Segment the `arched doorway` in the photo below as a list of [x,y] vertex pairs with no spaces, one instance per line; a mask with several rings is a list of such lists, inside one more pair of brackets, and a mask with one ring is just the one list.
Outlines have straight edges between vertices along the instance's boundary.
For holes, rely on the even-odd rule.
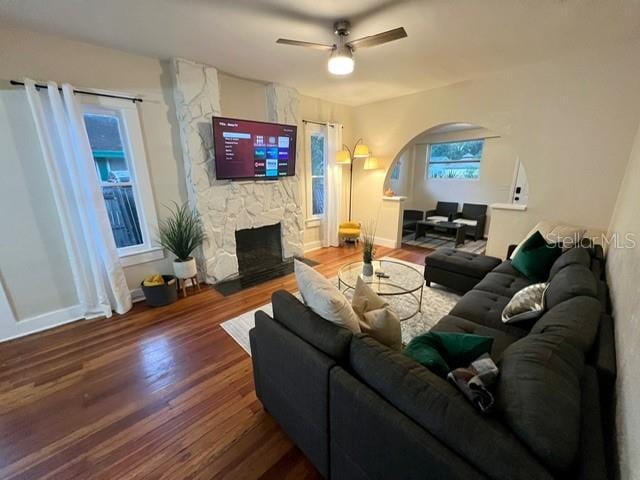
[[[430,127],[415,137],[402,148],[391,164],[386,175],[383,188],[384,194],[405,197],[403,204],[403,216],[402,243],[427,248],[436,248],[440,246],[452,246],[477,253],[484,253],[491,220],[491,205],[526,204],[529,192],[525,169],[509,142],[498,133],[480,125],[466,122],[451,122]],[[468,222],[462,245],[447,240],[447,236],[457,229],[425,228],[431,233],[411,238],[416,232],[415,220],[429,221],[425,212],[431,212],[438,207],[438,202],[447,203],[449,208],[444,220],[454,211],[459,219],[453,219],[458,223]],[[471,211],[477,216],[486,209],[485,217],[474,226]],[[429,215],[437,218],[444,215]]]

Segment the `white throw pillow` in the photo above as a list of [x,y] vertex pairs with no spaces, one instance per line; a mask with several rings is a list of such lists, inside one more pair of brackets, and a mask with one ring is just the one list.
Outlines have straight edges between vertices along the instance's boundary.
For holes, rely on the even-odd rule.
[[358,317],[351,306],[349,302],[336,286],[332,284],[329,280],[309,266],[298,260],[294,260],[294,267],[295,275],[299,290],[303,298],[305,303],[312,311],[328,321],[340,326],[344,327],[355,333],[360,333],[359,321]]
[[395,350],[402,350],[401,328],[398,316],[386,301],[375,293],[376,292],[359,277],[356,284],[352,301],[353,309],[359,318],[359,325],[362,332],[368,334],[383,344]]
[[502,313],[502,321],[505,323],[514,323],[526,320],[531,320],[540,317],[544,313],[545,307],[544,296],[549,283],[538,283],[525,287],[516,293],[505,307]]

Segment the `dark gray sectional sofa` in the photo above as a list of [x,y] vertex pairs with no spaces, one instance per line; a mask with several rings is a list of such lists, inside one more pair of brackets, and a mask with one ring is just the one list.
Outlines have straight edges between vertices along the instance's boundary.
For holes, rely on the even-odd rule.
[[502,309],[517,290],[531,283],[513,268],[508,260],[500,264],[462,298],[454,308],[432,328],[438,331],[475,333],[494,337],[492,356],[502,371],[495,392],[497,410],[489,416],[479,413],[452,385],[407,357],[384,346],[366,335],[355,335],[320,318],[285,290],[273,294],[273,319],[264,312],[256,313],[256,326],[250,333],[256,391],[259,399],[326,479],[414,478],[447,479],[600,479],[608,477],[606,465],[609,435],[602,426],[609,421],[608,407],[615,377],[615,353],[613,349],[613,323],[608,313],[608,303],[601,250],[576,248],[562,255],[553,266],[547,298],[549,309],[536,323],[527,325],[504,325],[500,319]]

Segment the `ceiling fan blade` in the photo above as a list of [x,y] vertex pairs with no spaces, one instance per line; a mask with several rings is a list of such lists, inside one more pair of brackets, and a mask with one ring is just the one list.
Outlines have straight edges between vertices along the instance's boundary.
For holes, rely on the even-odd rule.
[[375,46],[396,40],[404,38],[408,36],[404,28],[402,27],[394,29],[388,31],[347,42],[346,45],[354,50],[357,49]]
[[287,39],[279,38],[275,43],[294,46],[298,46],[310,48],[318,50],[329,51],[333,50],[334,45],[329,45],[309,42]]

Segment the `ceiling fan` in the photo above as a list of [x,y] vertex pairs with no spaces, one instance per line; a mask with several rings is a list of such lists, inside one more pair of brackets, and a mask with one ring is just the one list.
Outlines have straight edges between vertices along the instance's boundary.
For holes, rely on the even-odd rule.
[[353,52],[357,49],[375,46],[407,37],[407,33],[403,27],[397,28],[373,35],[360,38],[352,41],[348,41],[348,37],[350,33],[350,22],[346,20],[342,20],[334,23],[334,33],[337,37],[337,42],[333,45],[280,38],[275,42],[281,44],[305,47],[318,50],[330,51],[331,53],[328,63],[328,68],[329,72],[335,75],[346,75],[352,73],[354,67]]

